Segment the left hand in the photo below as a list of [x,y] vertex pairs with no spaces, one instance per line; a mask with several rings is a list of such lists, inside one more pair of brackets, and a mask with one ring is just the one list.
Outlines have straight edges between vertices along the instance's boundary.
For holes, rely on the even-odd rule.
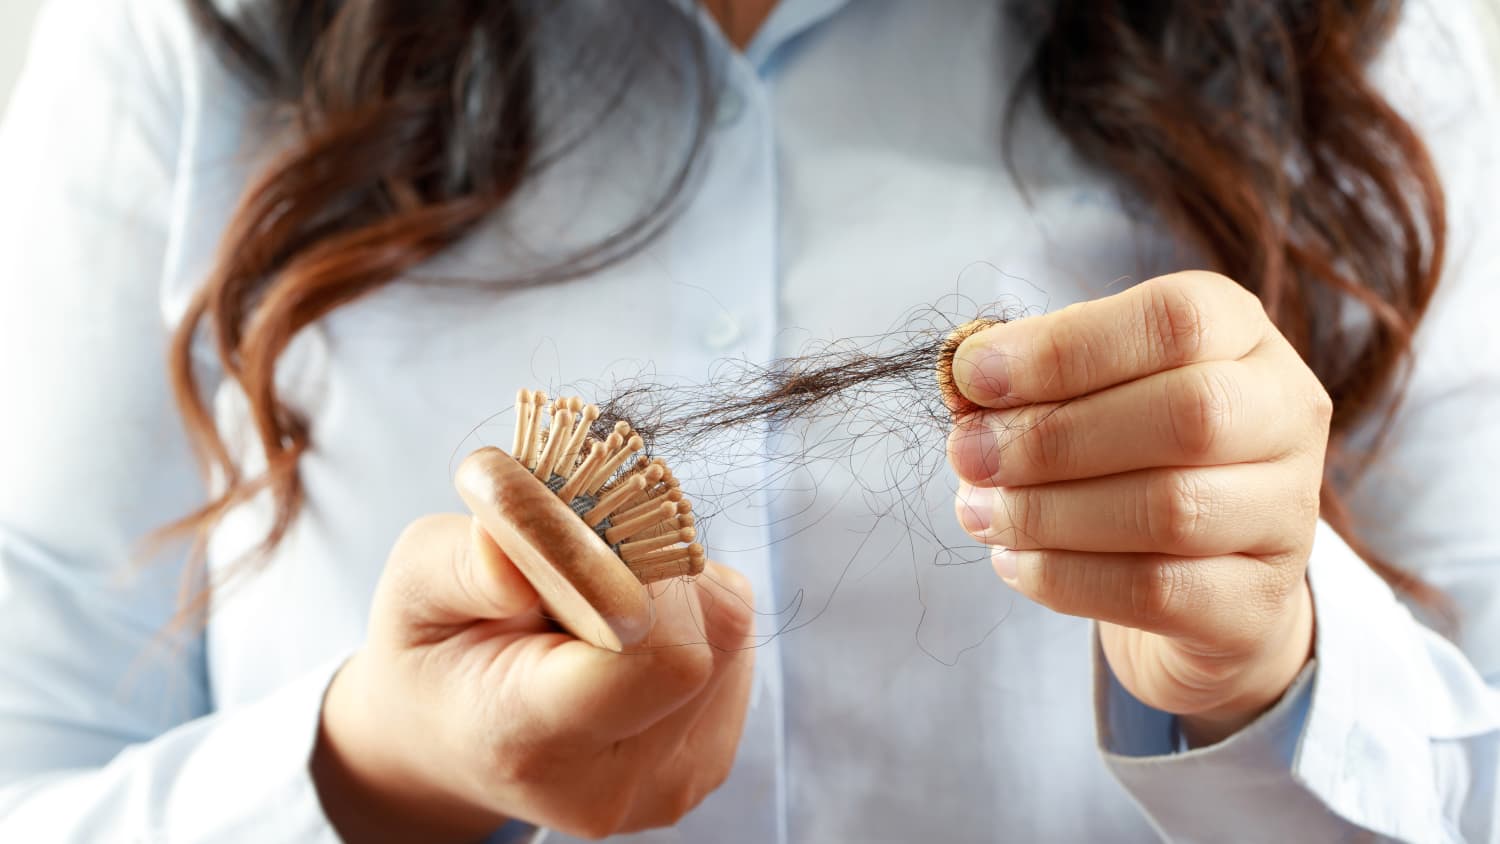
[[1103,652],[1120,683],[1146,705],[1181,716],[1182,729],[1194,745],[1213,743],[1238,731],[1280,698],[1310,657],[1314,618],[1305,573],[1319,510],[1319,494],[1332,405],[1324,388],[1248,291],[1216,273],[1186,272],[1153,279],[1113,296],[980,331],[962,342],[952,370],[961,394],[986,410],[964,417],[949,438],[949,459],[961,480],[956,509],[966,530],[993,548],[993,563],[1000,576],[1020,593],[1059,612],[1098,619]]

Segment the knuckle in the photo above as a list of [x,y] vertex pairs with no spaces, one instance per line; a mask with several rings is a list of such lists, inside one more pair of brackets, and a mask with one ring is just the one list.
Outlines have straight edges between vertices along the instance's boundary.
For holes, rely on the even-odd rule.
[[[467,543],[442,541],[445,533],[453,529],[453,516],[436,514],[421,517],[408,524],[393,543],[381,581],[380,593],[376,601],[391,606],[405,608],[430,606],[435,600],[434,572],[431,564],[435,555],[448,553],[449,559],[435,561],[451,568],[461,587],[468,588],[472,581],[471,574],[464,574],[463,555],[467,550]],[[439,577],[448,574],[439,568]]]
[[746,638],[753,634],[755,625],[754,590],[749,580],[743,573],[730,567],[710,562],[695,583],[704,612],[705,632],[709,634],[709,640],[716,646],[734,649],[741,647]]
[[438,514],[434,513],[421,516],[412,521],[403,531],[402,537],[412,537],[420,539],[424,539],[432,533],[442,529],[451,518],[450,514]]
[[735,747],[731,746],[729,752],[719,754],[717,759],[708,766],[707,775],[704,779],[704,790],[699,798],[699,802],[724,785],[730,777],[735,759]]
[[1175,561],[1164,561],[1139,567],[1131,582],[1130,595],[1130,611],[1137,626],[1150,629],[1162,626],[1179,614],[1193,590],[1191,565]]
[[679,823],[697,807],[710,792],[699,785],[700,778],[694,771],[690,771],[671,779],[667,784],[659,786],[657,791],[644,801],[640,811],[633,816],[628,826],[621,827],[616,831],[630,833],[674,826]]
[[754,594],[751,582],[742,572],[727,566],[718,566],[715,571],[715,577],[723,587],[748,603],[753,602]]
[[1231,278],[1218,272],[1204,271],[1202,275],[1205,281],[1221,288],[1234,303],[1236,307],[1248,313],[1251,318],[1270,324],[1270,317],[1266,312],[1264,304],[1255,292]]
[[578,836],[594,840],[599,840],[631,830],[628,823],[636,806],[641,784],[638,772],[616,782],[613,788],[596,792],[580,820],[582,827]]
[[446,516],[435,514],[429,514],[418,518],[406,525],[393,543],[390,558],[392,562],[397,563],[421,558],[433,542],[434,537],[438,536],[445,527]]
[[681,699],[690,698],[706,686],[713,674],[715,660],[711,646],[704,641],[661,649],[655,658],[656,682],[663,693]]
[[689,776],[677,789],[668,804],[668,825],[675,825],[696,808],[709,793],[709,789],[704,788],[698,784],[698,776]]
[[556,760],[553,755],[532,744],[510,741],[494,742],[487,774],[490,782],[513,786],[523,786],[541,782],[549,772],[556,770]]
[[1325,432],[1329,429],[1335,408],[1333,401],[1325,386],[1315,378],[1313,388],[1311,392],[1311,407],[1314,418],[1321,430]]
[[1305,550],[1310,548],[1322,509],[1323,479],[1319,465],[1308,465],[1305,469],[1299,470],[1296,478],[1275,494],[1279,505],[1279,521],[1294,531],[1285,535],[1296,539],[1287,550]]
[[[726,582],[728,577],[715,577],[716,582],[724,589],[707,589],[702,592],[702,599],[707,625],[713,632],[713,644],[729,648],[738,648],[742,642],[754,632],[755,619],[753,594],[746,583],[740,589]],[[744,582],[744,576],[734,573],[734,578]]]
[[1283,609],[1296,590],[1302,577],[1300,572],[1293,571],[1294,567],[1267,565],[1262,570],[1256,581],[1254,592],[1257,609],[1269,615],[1274,615]]
[[754,627],[754,614],[753,610],[755,599],[753,586],[747,577],[739,571],[728,567],[716,566],[713,572],[714,580],[727,594],[713,596],[712,611],[720,615],[722,628],[733,634],[741,635],[750,633]]
[[1188,551],[1203,536],[1211,521],[1214,504],[1213,492],[1197,472],[1173,471],[1162,474],[1149,488],[1147,499],[1147,538],[1155,544],[1159,550],[1170,552]]
[[1306,541],[1310,545],[1317,521],[1321,512],[1321,490],[1320,479],[1315,472],[1313,481],[1299,488],[1299,492],[1294,495],[1294,501],[1301,523],[1307,526]]
[[594,841],[602,840],[627,830],[626,825],[631,806],[630,791],[625,789],[618,789],[608,793],[600,794],[596,802],[578,818],[575,829],[569,831],[577,837]]
[[1164,366],[1174,367],[1197,359],[1206,343],[1207,323],[1191,284],[1182,279],[1174,277],[1147,281],[1143,318],[1158,356]]
[[714,609],[722,616],[717,626],[738,640],[754,633],[754,623],[753,598],[737,595],[735,599],[719,602]]
[[1224,367],[1213,366],[1189,370],[1183,377],[1173,380],[1168,399],[1168,410],[1174,444],[1184,456],[1198,460],[1210,458],[1216,453],[1231,430],[1242,400],[1239,384]]

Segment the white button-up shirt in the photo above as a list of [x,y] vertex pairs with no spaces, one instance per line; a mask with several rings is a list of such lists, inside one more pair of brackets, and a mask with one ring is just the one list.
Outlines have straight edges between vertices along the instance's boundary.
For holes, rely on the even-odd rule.
[[[1005,170],[997,129],[1024,50],[992,1],[784,0],[743,54],[707,33],[726,73],[706,166],[682,214],[645,252],[585,279],[537,289],[472,293],[401,283],[342,309],[297,339],[282,365],[284,395],[312,420],[315,449],[301,464],[309,503],[266,568],[221,595],[205,630],[173,636],[179,566],[130,567],[140,537],[203,500],[165,378],[163,343],[210,264],[226,219],[265,150],[267,117],[207,49],[173,0],[56,0],[43,15],[29,65],[0,133],[0,779],[0,841],[334,841],[307,770],[323,691],[334,668],[361,643],[370,597],[390,543],[414,516],[463,508],[449,484],[456,454],[510,436],[500,414],[521,385],[603,398],[616,377],[704,381],[726,357],[755,363],[800,352],[809,341],[880,335],[930,302],[960,314],[966,302],[1051,310],[1191,262],[1151,220],[1077,159],[1032,108],[1020,111],[1016,155],[1029,198]],[[676,828],[639,835],[641,841],[788,842],[901,841],[1330,841],[1382,836],[1413,842],[1499,841],[1500,701],[1500,527],[1493,490],[1500,464],[1500,346],[1489,323],[1500,310],[1500,240],[1489,227],[1500,192],[1495,94],[1467,3],[1413,0],[1376,71],[1384,91],[1424,132],[1447,183],[1452,238],[1444,284],[1422,328],[1410,391],[1379,461],[1350,494],[1363,534],[1380,552],[1451,594],[1461,622],[1448,640],[1423,627],[1331,531],[1319,530],[1310,567],[1318,622],[1315,662],[1274,710],[1214,748],[1180,752],[1170,717],[1131,700],[1096,657],[1090,623],[1048,612],[1006,590],[954,523],[941,441],[872,437],[800,464],[777,459],[842,433],[818,426],[683,467],[691,492],[723,505],[706,536],[712,555],[752,578],[764,634],[746,732],[731,779]],[[619,148],[589,141],[516,200],[515,209],[416,276],[502,277],[534,256],[602,232],[637,189]],[[265,531],[265,509],[239,510],[215,534],[208,554],[216,576]],[[221,426],[244,431],[243,401],[232,384],[212,381]]]

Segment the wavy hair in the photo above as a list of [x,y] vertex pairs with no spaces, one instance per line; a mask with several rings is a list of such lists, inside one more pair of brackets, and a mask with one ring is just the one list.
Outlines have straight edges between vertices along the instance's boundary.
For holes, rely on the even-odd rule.
[[[642,67],[665,63],[682,86],[689,140],[671,173],[628,225],[507,285],[535,285],[588,275],[643,248],[672,221],[704,155],[717,75],[696,25],[667,3],[596,4],[513,0],[255,0],[231,17],[209,0],[187,0],[200,27],[265,102],[285,117],[276,155],[248,186],[223,236],[219,259],[175,333],[169,360],[175,393],[199,458],[223,482],[215,499],[168,529],[203,537],[234,505],[269,490],[275,517],[262,551],[279,543],[304,501],[298,460],[311,446],[308,423],[279,396],[274,374],[278,358],[298,332],[347,303],[374,292],[457,243],[507,204],[569,145],[548,142],[546,87],[537,78],[545,27],[558,14],[618,16],[607,25],[586,27],[569,49],[603,69],[589,83],[607,109],[633,102]],[[1005,4],[1034,50],[1012,104],[1031,96],[1082,157],[1115,175],[1122,189],[1148,203],[1176,236],[1260,297],[1272,319],[1314,370],[1335,401],[1331,444],[1336,450],[1359,419],[1392,412],[1388,397],[1399,393],[1414,331],[1438,283],[1444,244],[1444,201],[1433,164],[1414,130],[1373,87],[1366,70],[1400,17],[1401,3],[1363,0],[1012,0]],[[243,388],[266,463],[265,471],[247,478],[216,427],[193,366],[192,347],[208,336],[225,373]],[[1348,518],[1333,483],[1324,483],[1324,516],[1349,537]],[[1427,587],[1366,553],[1382,576],[1422,598]]]

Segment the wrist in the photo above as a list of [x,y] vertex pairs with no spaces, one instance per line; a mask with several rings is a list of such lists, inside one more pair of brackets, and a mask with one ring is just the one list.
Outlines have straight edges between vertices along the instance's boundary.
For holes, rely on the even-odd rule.
[[1189,747],[1204,747],[1224,740],[1246,727],[1277,703],[1313,656],[1315,617],[1310,590],[1305,580],[1293,600],[1287,622],[1278,628],[1281,634],[1268,644],[1263,656],[1242,674],[1241,690],[1229,698],[1224,704],[1205,711],[1178,716],[1179,728]]
[[358,653],[335,674],[324,699],[319,732],[311,761],[311,771],[325,814],[343,840],[351,842],[478,842],[505,823],[507,819],[460,801],[423,776],[399,744],[415,725],[394,723],[375,712],[372,705],[387,696],[372,694],[366,678],[367,664]]

